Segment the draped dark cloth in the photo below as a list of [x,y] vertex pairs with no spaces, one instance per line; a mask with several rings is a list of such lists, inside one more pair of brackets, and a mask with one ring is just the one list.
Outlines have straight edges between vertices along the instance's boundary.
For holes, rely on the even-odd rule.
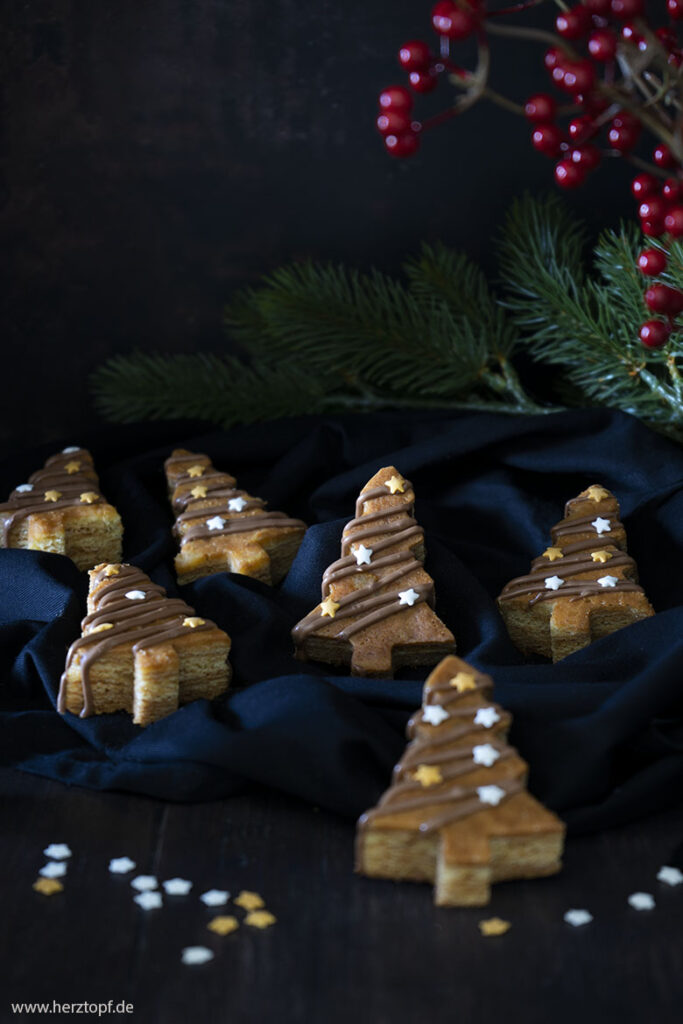
[[[190,423],[113,429],[64,442],[91,448],[106,496],[119,509],[125,526],[124,557],[232,636],[233,687],[223,699],[195,702],[142,730],[123,712],[83,719],[54,710],[67,647],[80,634],[88,578],[63,556],[18,550],[0,551],[0,762],[70,784],[186,802],[226,797],[253,783],[271,787],[353,818],[373,804],[388,784],[392,767],[403,751],[406,719],[419,704],[426,670],[403,670],[395,680],[350,678],[344,671],[294,660],[289,629],[319,602],[321,573],[339,556],[341,532],[362,486],[382,466],[393,465],[415,485],[417,518],[425,530],[428,571],[435,581],[437,613],[455,634],[459,655],[495,678],[495,699],[515,716],[510,740],[530,764],[530,790],[565,819],[573,832],[587,832],[631,820],[680,801],[683,783],[683,450],[626,415],[598,409],[532,417],[434,413],[302,418],[209,434]],[[564,501],[595,482],[616,493],[642,584],[657,613],[553,665],[539,658],[525,661],[511,644],[494,599],[508,579],[528,572],[530,560],[547,547],[550,527],[562,516]],[[178,445],[209,454],[217,467],[236,475],[239,485],[310,525],[288,578],[276,588],[226,572],[178,589],[173,572],[172,515],[166,494],[162,460]],[[2,498],[57,448],[17,454],[2,467]]]

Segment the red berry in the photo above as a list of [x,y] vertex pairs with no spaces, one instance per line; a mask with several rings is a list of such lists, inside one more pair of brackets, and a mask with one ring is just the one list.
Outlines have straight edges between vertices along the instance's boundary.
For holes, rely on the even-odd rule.
[[577,144],[580,144],[594,136],[598,130],[591,115],[584,114],[571,120],[568,126],[568,133],[571,140]]
[[654,149],[652,153],[652,161],[658,166],[665,169],[674,166],[674,159],[670,149],[666,144],[660,143]]
[[621,20],[624,20],[638,17],[642,14],[644,5],[644,0],[611,0],[611,10],[613,15]]
[[561,187],[565,189],[572,189],[580,186],[584,183],[586,176],[586,170],[580,166],[565,158],[557,163],[554,170],[555,182]]
[[534,128],[532,135],[532,144],[536,150],[550,157],[554,157],[558,155],[563,141],[563,134],[557,125],[553,123],[538,125]]
[[611,10],[611,0],[582,0],[583,4],[592,15],[601,16],[605,16],[609,14]]
[[675,21],[683,19],[683,0],[667,0],[667,11],[671,20]]
[[588,92],[592,89],[595,83],[595,71],[593,66],[589,60],[583,58],[583,60],[567,62],[564,69],[564,73],[562,81],[558,83],[561,87],[572,94]]
[[394,86],[384,89],[379,96],[379,104],[382,110],[386,111],[390,110],[395,111],[409,112],[413,106],[413,98],[408,89],[402,86]]
[[667,257],[661,250],[649,248],[642,250],[638,257],[637,264],[639,270],[646,276],[656,276],[662,273],[666,269],[667,263]]
[[432,9],[431,19],[433,28],[440,34],[454,40],[464,39],[473,33],[477,25],[477,21],[473,13],[458,6],[451,0],[441,0]]
[[638,175],[632,180],[631,189],[633,196],[640,201],[659,192],[659,181],[651,174],[646,172]]
[[417,71],[411,71],[409,77],[411,86],[417,93],[426,93],[431,91],[438,85],[438,79],[436,73]]
[[556,109],[556,103],[552,96],[546,93],[540,93],[532,96],[527,100],[524,109],[526,117],[533,123],[539,123],[551,121],[555,115]]
[[573,164],[577,165],[588,172],[596,169],[600,164],[602,157],[600,150],[596,146],[591,143],[586,143],[571,150],[570,158]]
[[595,60],[602,62],[610,61],[615,57],[617,48],[617,39],[615,33],[608,29],[598,29],[591,33],[588,42],[588,49],[591,56]]
[[585,35],[590,27],[591,20],[590,15],[586,8],[580,4],[563,12],[556,17],[555,26],[557,33],[564,38],[569,39],[578,39]]
[[654,349],[662,347],[667,343],[671,333],[671,326],[668,322],[660,320],[649,320],[642,324],[639,333],[639,337],[644,346],[648,348]]
[[672,237],[677,238],[683,236],[683,206],[677,204],[669,210],[665,217],[665,229]]
[[621,34],[623,41],[639,46],[643,39],[642,35],[638,30],[637,26],[630,22],[626,22],[622,27]]
[[662,194],[665,200],[669,202],[675,202],[680,198],[681,190],[681,184],[678,179],[674,178],[667,179],[662,187]]
[[390,134],[398,134],[409,130],[411,123],[410,117],[404,112],[390,110],[379,115],[376,122],[377,127],[381,134],[385,135]]
[[591,93],[587,94],[580,94],[575,96],[576,102],[580,104],[586,113],[594,117],[604,112],[609,107],[609,101],[604,97],[597,93]]
[[657,283],[650,286],[645,293],[645,303],[652,312],[660,313],[672,317],[677,316],[683,309],[683,292],[664,284]]
[[629,115],[628,119],[623,113],[613,119],[608,135],[608,139],[610,144],[613,149],[621,153],[627,153],[631,151],[637,143],[641,133],[641,128],[640,123]]
[[663,220],[666,214],[667,210],[665,202],[657,195],[650,196],[641,203],[638,210],[638,214],[641,220],[655,222],[653,221]]
[[395,134],[390,134],[385,136],[384,143],[387,150],[391,155],[400,158],[412,156],[416,152],[419,147],[419,138],[418,134],[412,131]]
[[401,65],[406,71],[423,71],[428,69],[432,58],[429,47],[425,42],[418,40],[412,40],[407,42],[400,48],[398,58]]
[[645,220],[641,221],[641,230],[646,236],[653,237],[660,237],[664,232],[664,223],[663,219],[659,219],[655,220]]
[[545,52],[544,59],[544,65],[548,71],[552,71],[559,63],[566,59],[566,55],[564,51],[557,47],[552,47]]

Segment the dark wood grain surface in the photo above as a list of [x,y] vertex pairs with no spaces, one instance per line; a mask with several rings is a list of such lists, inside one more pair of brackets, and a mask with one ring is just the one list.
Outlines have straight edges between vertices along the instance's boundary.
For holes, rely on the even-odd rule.
[[[204,1022],[300,1024],[497,1024],[504,1021],[665,1024],[681,1022],[683,989],[683,886],[672,888],[655,881],[659,867],[681,855],[675,850],[683,835],[683,815],[679,809],[621,829],[569,841],[564,872],[556,878],[497,886],[488,909],[434,909],[428,886],[372,881],[352,874],[353,826],[348,822],[277,794],[255,793],[224,801],[195,805],[166,804],[129,795],[92,793],[4,769],[0,774],[2,894],[0,973],[3,977],[0,1021],[62,1019],[66,1016],[19,1017],[11,1012],[11,1001],[132,1002],[135,1012],[122,1018],[146,1024]],[[199,893],[211,887],[258,890],[278,921],[264,932],[243,926],[227,937],[214,936],[205,925],[217,913],[245,914],[233,908],[213,910],[198,902]],[[137,861],[137,872],[156,874],[160,880],[179,875],[195,882],[192,895],[165,899],[163,909],[144,912],[133,903],[129,877],[110,875],[109,858],[125,854]],[[73,851],[63,893],[44,898],[31,890],[49,842],[67,842]],[[181,965],[181,948],[197,943],[214,949],[215,960],[199,968]],[[513,922],[510,932],[498,938],[481,938],[476,923],[495,914]],[[593,923],[575,930],[561,920],[569,907],[587,907],[595,915]],[[636,912],[626,901],[634,891],[652,892],[658,904],[652,912]]]

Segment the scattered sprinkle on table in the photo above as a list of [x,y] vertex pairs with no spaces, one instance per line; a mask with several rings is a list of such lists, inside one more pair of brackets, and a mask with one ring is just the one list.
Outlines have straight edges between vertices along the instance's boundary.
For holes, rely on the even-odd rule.
[[61,843],[52,843],[43,851],[44,855],[50,859],[55,860],[61,860],[66,859],[72,856],[72,853],[68,845]]
[[261,929],[267,928],[276,923],[276,918],[273,914],[266,910],[255,910],[248,913],[244,920],[244,924]]
[[668,885],[673,886],[680,885],[683,881],[683,873],[677,867],[667,866],[662,866],[657,875],[657,880],[661,881]]
[[192,882],[188,880],[177,877],[162,882],[162,884],[165,891],[168,895],[185,895],[189,893],[192,887]]
[[138,875],[130,883],[132,887],[141,892],[157,889],[158,887],[158,881],[155,876],[143,875]]
[[143,891],[134,897],[134,902],[140,906],[144,910],[159,909],[162,905],[162,895],[157,891]]
[[208,948],[200,946],[195,946],[191,947],[187,947],[182,950],[181,959],[183,964],[192,965],[198,965],[206,963],[214,958],[214,953]]
[[229,915],[220,915],[213,918],[207,925],[208,929],[215,933],[223,936],[231,933],[239,928],[239,923],[236,917]]
[[655,906],[655,900],[651,894],[642,892],[638,892],[631,894],[628,898],[628,902],[631,907],[637,910],[652,910]]
[[482,936],[496,936],[504,934],[511,928],[511,922],[502,919],[498,917],[494,917],[489,919],[481,920],[478,925]]
[[581,926],[591,922],[593,920],[593,916],[587,909],[569,909],[564,915],[564,921],[575,927]]
[[211,889],[200,895],[200,900],[207,906],[215,906],[224,905],[227,901],[229,897],[229,892],[215,889]]
[[114,858],[109,861],[109,871],[112,873],[118,873],[122,874],[127,873],[136,867],[136,863],[125,855],[124,857]]
[[265,904],[264,901],[258,893],[246,890],[242,890],[234,900],[235,904],[248,911],[264,908]]
[[33,889],[43,895],[49,896],[57,893],[63,891],[64,887],[63,884],[55,879],[45,878],[40,878],[33,883]]

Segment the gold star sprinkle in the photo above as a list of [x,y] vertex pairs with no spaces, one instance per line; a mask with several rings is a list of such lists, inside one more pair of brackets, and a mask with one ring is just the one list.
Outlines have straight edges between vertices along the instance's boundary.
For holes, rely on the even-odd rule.
[[593,501],[598,502],[609,497],[609,492],[603,487],[596,485],[591,485],[584,494]]
[[66,463],[64,468],[69,475],[73,474],[79,471],[81,466],[81,463],[77,461],[71,461]]
[[57,502],[61,496],[61,492],[54,490],[49,490],[44,493],[44,500],[51,502]]
[[186,617],[183,621],[183,626],[193,629],[197,627],[205,624],[205,620],[200,617]]
[[64,887],[62,883],[56,879],[41,877],[34,882],[32,887],[35,891],[48,896],[63,891]]
[[320,604],[320,611],[322,616],[327,616],[334,618],[336,613],[340,607],[339,603],[335,602],[331,597],[329,597]]
[[103,576],[108,577],[114,576],[119,574],[119,569],[117,566],[109,564],[111,565],[107,565],[103,571]]
[[90,492],[85,492],[80,495],[80,502],[82,503],[91,504],[95,502],[99,499],[99,494],[95,492],[89,491]]
[[400,476],[393,476],[385,482],[385,486],[389,489],[392,494],[399,492],[400,493],[404,493],[405,489],[405,481]]
[[212,919],[207,926],[208,929],[215,933],[223,936],[235,931],[239,928],[239,923],[236,917],[231,915],[219,915]]
[[439,784],[444,780],[440,769],[434,765],[421,764],[412,774],[412,778],[426,788],[432,785]]
[[476,689],[476,679],[472,674],[460,671],[454,677],[449,680],[449,685],[455,688],[459,693],[463,693],[467,691]]
[[504,934],[510,929],[511,923],[498,917],[493,918],[480,921],[479,926],[480,931],[483,936],[496,936]]
[[263,899],[258,893],[244,890],[234,899],[234,903],[239,906],[248,911],[259,909],[265,906]]
[[543,557],[548,558],[551,562],[557,559],[564,558],[563,553],[561,549],[557,547],[548,547],[543,553]]
[[89,631],[91,633],[102,632],[114,628],[113,623],[109,623],[105,622],[98,625]]
[[204,471],[204,467],[198,464],[188,467],[187,473],[190,477],[194,478],[203,476]]
[[245,924],[261,929],[264,929],[276,923],[276,918],[273,914],[266,910],[254,910],[247,914],[244,920]]
[[591,553],[591,557],[594,562],[604,563],[613,557],[611,553],[607,550],[601,549],[602,550],[595,551]]
[[192,488],[191,492],[192,497],[196,499],[205,498],[207,494],[207,487],[204,485],[197,485]]

